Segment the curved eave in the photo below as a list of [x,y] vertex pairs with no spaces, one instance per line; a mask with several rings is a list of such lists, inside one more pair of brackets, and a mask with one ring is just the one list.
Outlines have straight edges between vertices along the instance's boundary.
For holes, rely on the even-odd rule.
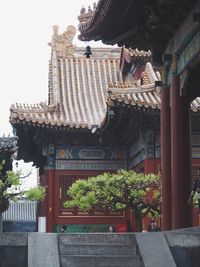
[[24,117],[25,118],[19,117],[13,118],[13,116],[10,120],[10,122],[13,126],[20,125],[24,125],[36,127],[41,128],[52,129],[65,131],[63,130],[91,130],[94,126],[100,129],[103,124],[105,119],[103,120],[101,125],[96,125],[80,124],[76,123],[72,124],[70,123],[68,124],[64,122],[60,121],[46,122],[48,121],[39,121],[35,120],[33,121]]
[[[104,0],[99,0],[98,4],[96,8],[95,12],[93,12],[85,22],[79,24],[78,28],[80,32],[84,32],[84,33],[88,32],[92,33],[97,30],[98,28],[100,32],[103,25],[104,28],[106,25],[106,18],[110,11],[112,12],[112,10],[111,6],[112,0],[102,1]],[[85,35],[79,35],[78,38],[82,41],[87,41],[87,36]],[[97,40],[100,37],[99,34],[93,39]]]
[[[118,44],[118,46],[123,46],[130,47],[134,49],[137,48],[146,50],[150,49],[154,49],[154,54],[157,53],[157,60],[160,60],[160,56],[163,52],[167,44],[186,17],[192,9],[197,1],[195,0],[182,0],[180,6],[180,1],[176,0],[172,1],[165,1],[165,0],[154,3],[146,0],[142,1],[138,0],[120,1],[108,0],[110,1],[104,1],[100,0],[96,10],[90,19],[79,26],[80,33],[79,38],[81,40],[102,40],[103,43],[110,45]],[[105,2],[109,2],[109,9],[105,9],[102,3]],[[119,7],[115,6],[116,2],[121,2]],[[159,37],[159,42],[157,41]]]
[[[151,91],[136,93],[127,93],[125,94],[121,92],[115,93],[110,94],[108,101],[111,105],[124,106],[134,107],[137,109],[146,108],[144,109],[160,110],[161,108],[161,99],[159,94],[154,90],[155,91]],[[196,113],[200,112],[200,97],[197,97],[196,99],[192,101],[191,106],[191,111],[195,113]]]
[[109,99],[112,102],[114,102],[118,104],[124,105],[141,108],[141,107],[153,109],[160,109],[161,107],[161,99],[157,92],[154,90],[151,91],[147,90],[148,91],[138,92],[129,92],[123,93],[121,92],[110,94]]
[[131,30],[133,25],[137,25],[142,16],[142,6],[141,1],[130,0],[116,1],[108,0],[106,1],[100,0],[95,11],[87,21],[79,24],[79,28],[80,34],[78,38],[83,41],[96,40],[94,41],[101,40],[106,44],[115,44],[109,41],[115,38],[120,35],[124,35],[124,28]]

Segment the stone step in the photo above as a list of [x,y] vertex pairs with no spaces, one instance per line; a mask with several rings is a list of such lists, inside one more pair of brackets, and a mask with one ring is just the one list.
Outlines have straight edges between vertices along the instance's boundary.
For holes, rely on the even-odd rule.
[[91,256],[81,255],[83,256],[77,255],[71,255],[63,256],[63,254],[60,258],[60,266],[63,267],[142,267],[142,262],[140,256],[114,255],[116,256],[103,256],[95,255]]
[[52,233],[53,234],[49,233],[48,234],[44,233],[29,233],[28,236],[28,267],[60,267],[60,263],[58,245],[57,235]]
[[64,234],[58,234],[58,238],[59,242],[61,241],[65,244],[72,244],[76,243],[80,244],[85,243],[95,243],[100,244],[98,243],[105,244],[125,244],[137,244],[136,241],[134,233],[68,233]]
[[67,255],[71,254],[72,255],[76,254],[83,255],[120,255],[118,254],[125,255],[135,255],[138,253],[136,244],[132,245],[126,244],[93,244],[89,243],[81,244],[67,244],[67,245],[60,242],[59,245],[59,249],[60,255]]

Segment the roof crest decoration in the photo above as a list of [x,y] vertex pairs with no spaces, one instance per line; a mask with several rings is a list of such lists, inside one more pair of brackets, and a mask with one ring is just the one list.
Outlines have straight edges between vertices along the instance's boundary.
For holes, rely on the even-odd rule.
[[54,25],[53,27],[53,31],[52,42],[48,45],[51,45],[56,51],[58,57],[64,58],[68,58],[73,57],[74,53],[74,51],[73,40],[76,33],[76,30],[74,26],[70,25],[67,28],[62,34],[58,34],[59,25]]
[[42,102],[38,104],[26,104],[16,103],[11,105],[10,110],[12,110],[14,112],[15,110],[28,113],[32,113],[34,112],[39,113],[48,112],[52,113],[56,110],[58,109],[56,105],[55,104],[51,105],[47,105],[46,103]]
[[89,19],[91,18],[95,11],[97,4],[96,6],[96,2],[93,3],[93,8],[92,10],[90,6],[88,6],[88,10],[86,12],[86,8],[83,6],[80,11],[80,15],[78,17],[79,22],[81,23],[85,22]]

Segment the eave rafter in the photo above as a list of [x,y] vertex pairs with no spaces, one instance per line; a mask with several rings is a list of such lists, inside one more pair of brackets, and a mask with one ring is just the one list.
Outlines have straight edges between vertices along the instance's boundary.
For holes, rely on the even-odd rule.
[[[122,5],[119,7],[114,5],[116,1],[109,0],[109,9],[105,9],[101,2],[108,2],[100,0],[97,5],[97,8],[93,15],[94,20],[93,20],[87,21],[87,28],[79,26],[80,33],[79,37],[82,41],[83,39],[92,40],[102,40],[103,43],[112,45],[117,44],[121,46],[125,45],[127,47],[142,49],[146,50],[150,49],[154,49],[154,56],[157,52],[156,61],[161,60],[161,56],[168,42],[172,37],[174,32],[181,24],[194,5],[197,0],[176,0],[172,1],[164,0],[151,0],[135,1],[131,0],[127,1],[120,1]],[[97,15],[104,13],[103,17]],[[89,21],[93,21],[91,25]]]

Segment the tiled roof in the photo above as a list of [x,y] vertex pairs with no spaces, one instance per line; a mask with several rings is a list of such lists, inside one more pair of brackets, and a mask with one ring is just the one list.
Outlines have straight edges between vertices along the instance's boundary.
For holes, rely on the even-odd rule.
[[[144,64],[152,61],[152,54],[150,50],[147,51],[135,49],[127,48],[124,45],[121,50],[120,61],[120,68],[123,73],[123,68],[125,63],[128,63],[130,65],[129,68],[134,64],[135,68],[136,66],[135,62],[136,63],[138,62],[141,68],[141,62]],[[126,72],[129,72],[131,70],[126,70]]]
[[148,61],[150,61],[152,56],[152,54],[150,50],[147,51],[135,49],[131,49],[131,48],[128,49],[124,47],[123,46],[122,51],[128,63],[129,62],[131,61],[131,59],[138,58],[142,58],[143,60],[146,59]]
[[[12,124],[20,123],[50,126],[59,126],[73,128],[92,128],[93,125],[101,127],[105,119],[107,111],[107,106],[106,102],[107,96],[107,83],[122,81],[121,74],[119,68],[119,58],[121,49],[99,48],[92,48],[92,55],[89,59],[84,57],[84,48],[74,48],[67,36],[67,31],[59,36],[54,26],[54,33],[51,44],[52,50],[52,54],[49,66],[49,104],[42,103],[34,105],[20,104],[15,104],[11,106],[10,111],[11,111],[10,120]],[[70,25],[70,30],[73,34],[73,29]],[[66,44],[63,46],[63,41]]]
[[[147,62],[144,70],[141,75],[141,80],[135,81],[132,85],[130,82],[114,83],[109,84],[108,91],[109,95],[109,99],[111,102],[114,101],[119,104],[141,107],[156,109],[161,109],[161,94],[160,89],[155,88],[155,81],[161,80],[160,73],[158,72],[154,72],[151,62]],[[200,112],[200,97],[198,97],[192,101],[191,106],[191,110],[194,112]]]
[[[133,87],[121,86],[123,87],[116,87],[110,88],[109,86],[109,97],[110,101],[114,101],[120,104],[128,105],[132,106],[149,108],[156,109],[156,108],[160,109],[161,107],[161,99],[160,92],[155,90],[155,88],[153,87],[146,90],[145,90],[144,86],[142,90],[138,90],[137,88]],[[200,97],[197,97],[196,99],[192,101],[191,106],[191,110],[194,112],[199,112],[200,110]]]
[[[92,9],[89,5],[87,11],[86,8],[82,7],[81,11],[80,9],[80,14],[78,17],[79,23],[80,21],[79,27],[79,31],[81,32],[85,30],[95,22],[96,16],[97,18],[97,20],[103,20],[105,16],[107,10],[109,10],[110,6],[110,0],[105,1],[101,0],[99,0],[98,3],[98,9],[96,3],[93,4],[93,8]],[[100,15],[98,14],[98,10],[100,10],[101,8],[102,6],[104,10],[105,8],[105,11],[101,12]],[[97,13],[98,15],[96,15]]]
[[[50,44],[52,48],[51,59],[49,65],[49,95],[48,104],[44,103],[40,103],[35,105],[21,104],[15,104],[10,107],[10,121],[12,125],[19,124],[25,124],[46,127],[57,127],[81,129],[92,129],[94,126],[100,128],[103,124],[106,118],[108,105],[113,101],[119,104],[156,109],[160,109],[161,105],[160,91],[155,88],[155,81],[161,80],[160,73],[154,70],[151,63],[145,61],[145,68],[138,80],[123,81],[119,67],[120,61],[120,48],[92,48],[92,55],[89,59],[84,57],[84,48],[77,48],[72,45],[72,40],[75,33],[75,28],[70,25],[63,34],[58,34],[58,27],[54,25],[54,34]],[[150,52],[130,50],[125,51],[132,57],[151,57]],[[200,104],[199,97],[192,102],[191,107],[193,111],[200,111]]]
[[0,137],[0,153],[5,153],[3,152],[8,153],[8,152],[10,153],[14,153],[18,148],[17,144],[17,140],[18,140],[16,136],[14,137]]
[[115,101],[123,104],[135,106],[155,109],[156,108],[160,108],[161,106],[160,90],[156,90],[155,85],[155,81],[161,80],[160,79],[160,73],[158,72],[154,72],[153,68],[150,62],[148,62],[145,67],[145,68],[144,72],[142,72],[140,80],[136,81],[131,84],[130,82],[118,83],[119,84],[114,83],[109,85],[109,89],[108,90],[109,94],[109,98],[111,101]]

